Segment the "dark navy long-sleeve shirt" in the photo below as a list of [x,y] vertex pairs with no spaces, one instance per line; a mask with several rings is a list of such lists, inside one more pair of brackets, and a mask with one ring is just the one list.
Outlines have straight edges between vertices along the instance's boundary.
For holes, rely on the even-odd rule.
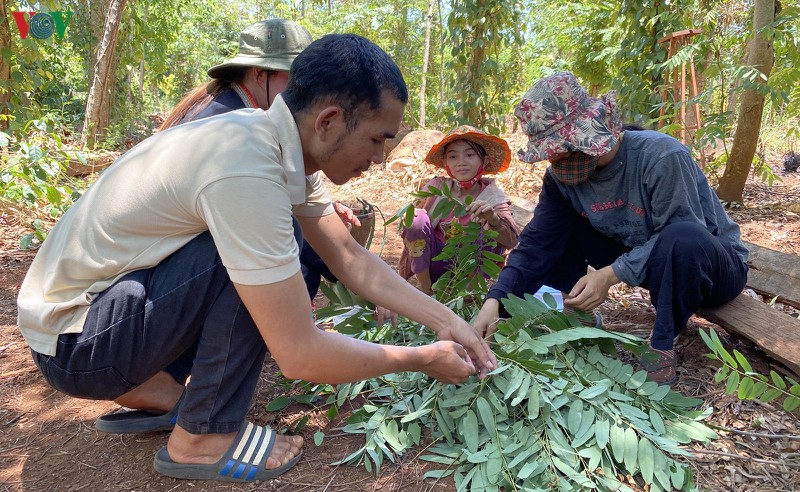
[[699,223],[721,240],[732,244],[742,262],[747,262],[748,252],[741,240],[739,226],[728,217],[702,171],[692,158],[688,149],[672,137],[653,131],[629,131],[624,134],[618,153],[610,164],[594,172],[588,181],[574,186],[565,185],[554,178],[550,169],[545,174],[542,190],[532,220],[522,231],[519,244],[510,254],[497,282],[489,292],[487,298],[501,299],[511,294],[535,293],[543,284],[561,255],[572,230],[576,213],[588,220],[592,227],[604,235],[632,249],[612,262],[612,269],[620,280],[631,286],[641,285],[645,275],[645,267],[654,243],[663,228],[671,223],[689,221]]

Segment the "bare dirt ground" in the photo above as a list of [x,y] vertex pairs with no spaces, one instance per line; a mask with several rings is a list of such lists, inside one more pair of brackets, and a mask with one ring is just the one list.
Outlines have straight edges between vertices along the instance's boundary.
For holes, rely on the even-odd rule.
[[[252,421],[279,428],[307,413],[312,417],[302,433],[306,440],[305,455],[296,467],[278,479],[256,484],[238,485],[176,480],[161,476],[152,469],[153,456],[166,442],[168,434],[110,435],[94,431],[93,419],[118,408],[114,403],[74,399],[58,393],[46,385],[31,360],[29,351],[16,327],[16,294],[34,254],[17,250],[19,236],[28,230],[24,213],[8,208],[0,210],[0,447],[0,491],[177,491],[254,490],[281,491],[454,491],[452,480],[423,481],[421,477],[430,465],[418,460],[416,451],[385,465],[377,478],[360,467],[329,465],[360,447],[359,438],[338,432],[342,417],[330,422],[323,413],[296,404],[276,414],[265,411],[265,404],[282,392],[274,363],[268,360],[249,417]],[[678,344],[680,357],[679,382],[675,387],[688,395],[702,397],[715,411],[709,422],[728,430],[720,431],[721,437],[691,461],[701,491],[800,491],[800,418],[784,413],[779,406],[737,401],[711,379],[717,367],[704,356],[708,351],[694,329],[689,329]],[[771,188],[754,182],[747,185],[745,209],[731,212],[747,241],[788,253],[800,254],[800,174],[783,174],[777,155],[772,162],[783,182]],[[348,185],[330,188],[334,198],[347,202],[359,197],[377,205],[387,217],[408,201],[414,181],[434,171],[420,168],[401,176],[376,168]],[[644,290],[619,288],[601,308],[607,325],[627,330],[647,328],[655,317]],[[516,161],[498,181],[508,194],[534,202],[538,194],[543,164],[532,167]],[[750,344],[697,317],[692,320],[693,327],[716,327],[728,347],[742,351],[759,371],[787,371]],[[400,250],[399,236],[392,225],[385,234],[379,217],[371,251],[381,254],[389,264],[396,265]],[[312,434],[321,429],[327,434],[322,446],[314,446]],[[512,148],[522,147],[511,138]]]

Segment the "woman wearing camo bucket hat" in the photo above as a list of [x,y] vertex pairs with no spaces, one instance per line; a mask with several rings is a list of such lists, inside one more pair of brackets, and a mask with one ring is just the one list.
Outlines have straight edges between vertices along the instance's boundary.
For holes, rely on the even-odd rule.
[[508,168],[511,158],[510,148],[504,139],[486,133],[470,126],[465,125],[452,130],[428,151],[425,161],[446,171],[449,177],[437,177],[425,184],[421,189],[449,187],[454,197],[463,201],[469,196],[474,199],[467,208],[467,214],[456,218],[452,213],[447,217],[435,217],[431,215],[442,197],[434,196],[423,199],[417,204],[413,224],[402,232],[404,245],[399,264],[400,275],[407,279],[415,274],[419,289],[431,294],[433,283],[449,269],[448,262],[433,260],[441,252],[448,238],[459,233],[461,227],[471,221],[477,222],[485,228],[498,231],[497,244],[491,251],[503,255],[516,245],[519,231],[514,221],[509,207],[510,201],[495,183],[483,175],[500,173]]
[[[518,153],[524,162],[550,161],[534,215],[519,237],[519,245],[510,253],[507,263],[474,323],[480,333],[491,334],[501,311],[500,300],[511,294],[520,296],[548,285],[567,293],[564,303],[567,307],[589,312],[606,300],[610,286],[620,282],[648,289],[657,314],[648,342],[651,350],[639,360],[652,381],[670,384],[677,379],[674,340],[685,328],[690,316],[702,307],[720,306],[738,296],[746,283],[748,251],[740,239],[739,226],[729,218],[688,149],[672,137],[658,132],[630,128],[624,132],[614,92],[593,99],[570,72],[560,72],[536,82],[514,110],[529,138],[527,147]],[[587,273],[589,264],[595,269]]]

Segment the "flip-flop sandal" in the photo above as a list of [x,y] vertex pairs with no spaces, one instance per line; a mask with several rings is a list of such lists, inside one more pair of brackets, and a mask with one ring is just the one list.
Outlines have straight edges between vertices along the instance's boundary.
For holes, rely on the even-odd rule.
[[171,411],[160,415],[141,410],[133,410],[114,413],[102,416],[96,419],[95,424],[95,429],[101,432],[121,434],[158,432],[163,431],[169,431],[173,429],[176,423],[178,413],[184,398],[185,391]]
[[646,370],[649,379],[660,384],[671,385],[677,382],[677,374],[676,370],[677,364],[677,357],[674,349],[665,351],[650,348],[650,351],[642,355],[639,360],[641,369]]
[[213,480],[233,482],[247,482],[274,478],[286,472],[296,464],[302,455],[302,451],[285,465],[272,469],[266,469],[265,464],[277,438],[277,433],[269,427],[262,427],[246,422],[240,429],[230,448],[216,464],[182,464],[174,462],[170,457],[165,445],[159,450],[154,459],[154,468],[163,475],[181,479],[206,480]]

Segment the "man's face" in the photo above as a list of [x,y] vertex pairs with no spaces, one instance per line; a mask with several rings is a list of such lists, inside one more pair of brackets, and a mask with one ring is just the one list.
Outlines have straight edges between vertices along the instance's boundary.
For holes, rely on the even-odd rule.
[[342,113],[334,123],[337,127],[331,130],[331,142],[318,151],[315,160],[318,166],[333,183],[340,185],[360,176],[371,164],[383,162],[384,156],[384,141],[394,137],[398,131],[404,112],[404,104],[388,93],[383,94],[381,107],[376,111],[366,111],[358,118],[355,128],[348,130]]

